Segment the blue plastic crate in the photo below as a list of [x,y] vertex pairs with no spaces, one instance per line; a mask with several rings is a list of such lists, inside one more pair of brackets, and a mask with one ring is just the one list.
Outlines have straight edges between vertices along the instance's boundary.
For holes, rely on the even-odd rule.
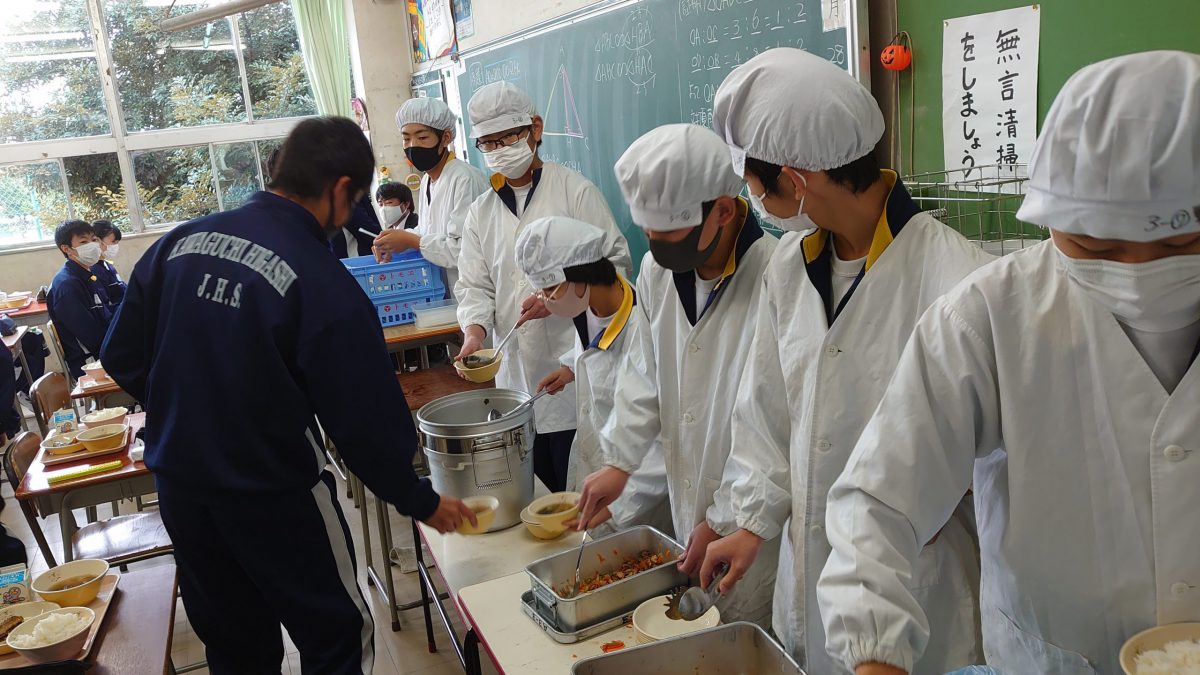
[[382,326],[384,327],[414,323],[416,319],[415,310],[428,304],[443,300],[444,290],[436,293],[417,291],[418,292],[401,293],[372,299]]
[[419,291],[444,297],[445,289],[442,270],[424,259],[420,252],[413,250],[394,257],[392,261],[387,263],[376,263],[373,256],[363,256],[343,259],[343,263],[372,300],[400,293],[413,293]]

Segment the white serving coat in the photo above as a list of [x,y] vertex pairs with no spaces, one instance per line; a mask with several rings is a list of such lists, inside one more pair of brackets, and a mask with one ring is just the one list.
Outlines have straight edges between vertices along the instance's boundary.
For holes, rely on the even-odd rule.
[[[766,288],[753,350],[733,420],[734,448],[719,501],[730,505],[733,514],[714,508],[709,517],[724,535],[740,527],[766,539],[783,534],[774,604],[774,630],[787,648],[811,673],[847,673],[828,654],[814,588],[830,551],[824,529],[827,495],[880,399],[917,320],[930,304],[972,272],[994,258],[927,214],[920,213],[893,172],[883,173],[895,185],[877,227],[864,269],[831,326],[827,316],[832,245],[824,234],[786,235],[765,277]],[[979,570],[975,545],[961,519],[952,519],[936,542],[924,550],[912,585],[936,619],[939,641],[917,672],[941,673],[974,663],[979,656],[977,595]]]
[[[746,217],[728,273],[693,326],[689,308],[697,315],[694,272],[675,274],[655,263],[652,256],[645,256],[638,282],[638,310],[644,312],[650,339],[643,342],[643,349],[632,351],[619,377],[617,401],[613,416],[601,434],[606,463],[632,473],[659,439],[663,447],[675,534],[684,543],[712,504],[731,448],[731,415],[756,323],[762,276],[778,242],[764,233],[741,199],[739,209]],[[777,544],[766,544],[756,564],[735,591],[718,603],[724,621],[749,620],[768,626]]]
[[924,541],[944,522],[973,476],[982,560],[982,608],[984,647],[988,663],[1008,673],[1120,673],[1118,649],[1133,634],[1155,625],[1200,620],[1200,369],[1194,363],[1174,393],[1169,396],[1111,314],[1098,308],[1066,274],[1050,241],[994,262],[933,305],[921,320],[882,401],[830,495],[828,526],[833,551],[818,587],[831,652],[846,662],[873,658],[903,665],[920,655],[929,636],[926,620],[903,584]]
[[417,200],[418,225],[412,231],[421,237],[420,251],[426,260],[444,269],[446,286],[451,295],[458,278],[458,261],[464,224],[469,206],[480,196],[489,190],[488,180],[482,171],[461,160],[451,157],[446,163],[437,181],[431,183],[428,174],[422,175]]
[[[514,260],[514,244],[522,226],[545,216],[567,216],[594,225],[608,233],[606,256],[623,276],[627,276],[631,265],[627,242],[618,229],[600,190],[583,176],[560,165],[548,161],[535,173],[533,189],[520,219],[504,200],[514,196],[501,175],[493,175],[492,188],[471,205],[466,218],[459,261],[460,278],[454,289],[459,303],[458,320],[464,330],[473,323],[482,327],[499,342],[519,320],[522,301],[538,289],[531,289]],[[497,386],[532,393],[543,378],[561,366],[558,358],[572,348],[576,338],[571,319],[552,316],[524,324],[509,341],[496,380]],[[537,431],[541,434],[575,429],[575,388],[573,384],[556,396],[540,398],[534,405]]]

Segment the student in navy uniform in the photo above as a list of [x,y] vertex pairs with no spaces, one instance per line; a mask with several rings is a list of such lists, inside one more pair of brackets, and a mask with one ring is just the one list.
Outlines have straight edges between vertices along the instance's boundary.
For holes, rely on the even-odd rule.
[[339,259],[362,256],[371,255],[375,236],[379,234],[382,229],[368,194],[358,201],[355,206],[350,220],[337,235],[330,239],[330,248]]
[[283,623],[299,651],[304,672],[370,674],[373,661],[373,627],[369,607],[358,586],[353,546],[320,440],[317,418],[351,468],[378,497],[445,533],[476,517],[460,500],[436,494],[427,480],[418,480],[411,464],[417,441],[410,411],[390,364],[374,307],[328,248],[370,186],[374,158],[362,131],[349,119],[323,116],[299,123],[285,142],[269,187],[241,207],[182,224],[156,242],[137,264],[101,354],[107,371],[123,389],[145,404],[147,414],[145,462],[156,475],[162,517],[174,544],[182,594],[189,620],[206,647],[212,673],[278,673],[284,653],[279,625]]
[[125,292],[126,284],[121,278],[114,265],[119,250],[122,233],[119,228],[107,220],[97,220],[92,223],[92,227],[101,244],[101,260],[92,269],[98,280],[104,287],[114,310],[121,301]]
[[390,182],[379,185],[375,197],[383,217],[384,225],[384,230],[411,230],[417,227],[419,223],[419,215],[413,211],[413,197],[411,189],[406,184],[395,182]]
[[82,376],[82,366],[91,357],[98,357],[102,343],[111,321],[113,304],[104,286],[92,269],[101,259],[101,244],[91,225],[85,221],[71,220],[58,225],[55,232],[55,243],[67,260],[52,281],[47,297],[49,317],[55,324],[70,374],[76,379]]

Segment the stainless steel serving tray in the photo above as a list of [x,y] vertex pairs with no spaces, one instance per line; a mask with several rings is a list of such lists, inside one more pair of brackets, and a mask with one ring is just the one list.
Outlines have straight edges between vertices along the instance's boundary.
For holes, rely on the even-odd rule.
[[687,673],[691,675],[758,675],[766,673],[790,675],[805,675],[787,653],[758,626],[747,622],[736,622],[670,639],[581,660],[573,665],[571,675],[629,675],[633,673]]
[[[674,587],[688,584],[688,578],[671,562],[571,598],[563,598],[557,590],[574,578],[578,549],[572,549],[544,558],[528,565],[525,569],[530,578],[535,607],[543,617],[551,618],[562,632],[574,632],[630,612],[647,599],[670,592]],[[590,542],[585,546],[580,572],[584,578],[616,567],[623,560],[646,551],[670,551],[677,561],[682,555],[684,547],[652,526],[639,526]]]
[[562,631],[552,617],[543,616],[536,606],[532,591],[528,591],[522,594],[522,611],[555,641],[562,644],[574,644],[615,629],[630,621],[632,617],[632,612],[623,614],[576,631]]

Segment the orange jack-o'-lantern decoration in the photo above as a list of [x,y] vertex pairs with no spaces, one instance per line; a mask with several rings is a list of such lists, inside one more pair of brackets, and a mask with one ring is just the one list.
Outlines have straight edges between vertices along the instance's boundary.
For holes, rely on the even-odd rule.
[[903,71],[911,65],[912,59],[912,53],[907,33],[901,32],[895,36],[889,44],[882,51],[880,55],[880,62],[885,69],[896,71]]

